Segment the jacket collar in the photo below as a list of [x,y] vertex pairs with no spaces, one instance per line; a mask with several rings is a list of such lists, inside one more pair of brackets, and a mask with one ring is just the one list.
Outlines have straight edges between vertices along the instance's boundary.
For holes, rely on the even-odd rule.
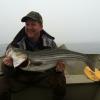
[[[41,35],[42,33],[41,37],[43,41],[43,46],[51,46],[51,43],[55,38],[49,34],[44,30],[41,30]],[[24,40],[25,36],[25,27],[23,27],[17,34],[14,39],[11,43],[12,44],[16,44]]]

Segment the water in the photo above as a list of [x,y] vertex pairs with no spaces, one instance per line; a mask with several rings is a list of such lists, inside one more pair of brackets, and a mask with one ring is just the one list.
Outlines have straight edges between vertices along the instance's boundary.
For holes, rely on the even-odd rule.
[[0,44],[0,58],[3,54],[4,55],[7,45],[8,44]]
[[[78,52],[90,54],[100,54],[100,43],[67,43],[64,45],[68,48],[67,49]],[[8,44],[0,44],[0,56],[4,55],[7,45]]]
[[78,52],[89,54],[100,54],[100,43],[66,43],[66,45],[67,49],[72,50]]

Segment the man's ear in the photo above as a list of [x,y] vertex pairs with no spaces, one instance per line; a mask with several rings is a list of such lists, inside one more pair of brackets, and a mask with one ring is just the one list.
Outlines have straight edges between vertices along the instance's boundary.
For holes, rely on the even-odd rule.
[[43,24],[40,24],[40,32],[43,28]]

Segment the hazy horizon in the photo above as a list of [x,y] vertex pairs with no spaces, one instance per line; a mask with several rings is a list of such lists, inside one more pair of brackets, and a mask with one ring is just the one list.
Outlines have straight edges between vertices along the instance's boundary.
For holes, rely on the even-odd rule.
[[[67,49],[78,52],[82,53],[91,54],[100,54],[100,44],[98,43],[66,43],[65,45]],[[0,56],[4,55],[6,48],[8,44],[0,44]],[[63,44],[57,44],[59,46]]]
[[40,13],[42,15],[43,19],[43,25],[45,30],[57,39],[54,40],[58,43],[89,43],[87,42],[91,43],[95,42],[100,43],[100,0],[42,0],[44,1],[36,0],[35,1],[31,0],[26,1],[24,0],[15,0],[17,1],[11,0],[9,1],[5,0],[1,0],[0,3],[0,42],[1,44],[6,43],[10,43],[15,36],[18,32],[24,25],[25,24],[21,22],[21,18],[31,11],[36,11]]
[[[42,0],[44,1],[36,0],[35,1],[31,0],[26,1],[24,0],[15,0],[17,1],[11,0],[9,1],[5,0],[1,0],[0,3],[0,44],[9,44],[24,25],[24,24],[26,24],[21,22],[21,18],[31,11],[36,11],[40,13],[42,15],[43,19],[43,29],[45,30],[51,35],[55,37],[55,41],[58,45],[62,44],[66,44],[66,46],[68,49],[80,52],[91,53],[95,53],[93,52],[99,53],[100,49],[100,6],[100,0],[57,0]],[[4,51],[5,46],[0,46],[1,52]]]

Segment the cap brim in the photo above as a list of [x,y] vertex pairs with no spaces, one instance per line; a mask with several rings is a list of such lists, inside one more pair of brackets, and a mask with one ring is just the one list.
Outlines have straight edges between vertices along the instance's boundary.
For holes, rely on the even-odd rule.
[[34,21],[35,21],[37,20],[30,17],[25,16],[25,18],[24,16],[21,20],[21,22],[25,22],[30,19]]

